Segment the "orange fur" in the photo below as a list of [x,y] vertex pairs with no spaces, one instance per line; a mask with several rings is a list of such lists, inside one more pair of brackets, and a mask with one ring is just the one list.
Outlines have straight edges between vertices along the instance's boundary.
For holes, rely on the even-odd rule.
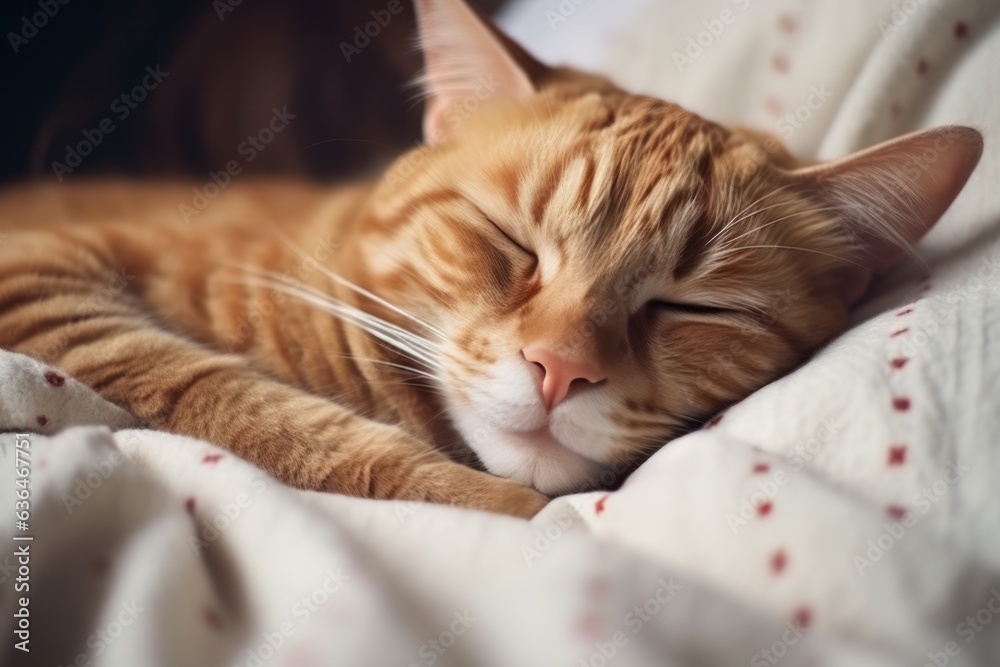
[[[441,131],[427,146],[400,158],[378,183],[327,189],[274,181],[233,184],[190,224],[183,224],[177,206],[191,202],[185,185],[102,182],[10,188],[0,202],[0,344],[59,366],[150,425],[224,445],[292,485],[368,497],[431,500],[529,517],[546,503],[544,495],[599,485],[606,468],[630,469],[663,443],[793,368],[847,325],[847,308],[878,265],[869,236],[915,242],[958,193],[982,149],[972,130],[949,128],[944,156],[925,172],[947,184],[924,206],[916,194],[906,212],[932,211],[910,231],[889,212],[884,217],[896,235],[858,228],[860,219],[842,201],[850,175],[876,162],[881,174],[928,145],[926,137],[827,170],[791,171],[788,155],[768,153],[762,136],[717,125],[666,102],[626,94],[600,78],[542,67],[501,36],[492,46],[463,46],[460,32],[432,48],[503,48],[482,61],[499,63],[516,80],[509,92],[456,116],[456,72],[430,80],[429,128]],[[521,351],[542,342],[567,360],[592,363],[605,374],[600,381],[572,384],[566,401],[549,413],[537,398],[537,371]],[[453,12],[459,24],[476,20],[454,0],[418,2],[425,36]],[[448,54],[438,54],[431,67],[448,68]],[[919,170],[906,183],[921,185]]]

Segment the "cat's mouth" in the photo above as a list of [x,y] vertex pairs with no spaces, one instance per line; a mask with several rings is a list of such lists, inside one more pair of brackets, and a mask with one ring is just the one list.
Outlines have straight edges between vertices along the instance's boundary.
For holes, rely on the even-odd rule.
[[[597,433],[606,430],[593,427],[600,422],[599,408],[592,404],[590,410],[569,400],[547,411],[538,392],[537,379],[526,371],[526,364],[522,361],[493,365],[487,378],[467,388],[460,377],[447,376],[444,385],[448,415],[465,442],[476,454],[485,469],[493,474],[530,486],[549,495],[576,491],[590,483],[602,470],[601,458],[588,456],[604,449]],[[596,442],[587,442],[588,436]]]

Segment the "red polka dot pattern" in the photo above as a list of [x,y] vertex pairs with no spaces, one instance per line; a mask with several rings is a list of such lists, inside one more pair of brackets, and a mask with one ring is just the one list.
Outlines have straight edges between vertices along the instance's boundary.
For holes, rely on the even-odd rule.
[[[792,35],[798,30],[798,19],[790,12],[782,12],[777,21],[777,34],[772,38],[780,50],[773,53],[770,60],[770,68],[779,75],[786,75],[792,69],[792,60],[787,54],[787,50],[793,43],[789,41]],[[773,117],[780,117],[786,112],[786,106],[778,96],[773,92],[764,98],[764,110]]]
[[779,550],[772,556],[770,564],[771,565],[771,569],[775,574],[779,574],[783,572],[787,564],[787,556],[784,550]]
[[600,577],[595,577],[588,580],[586,585],[586,589],[589,596],[602,599],[607,598],[611,595],[612,589],[610,581]]
[[[889,444],[887,455],[887,466],[892,467],[901,467],[906,463],[908,452],[907,444]],[[886,505],[885,510],[886,515],[897,521],[903,520],[910,512],[903,506],[895,503]],[[905,396],[895,396],[892,400],[893,409],[898,412],[908,412],[911,406],[911,399]],[[910,363],[911,357],[900,355],[890,359],[890,367],[892,371],[901,371]],[[915,305],[910,305],[895,313],[897,317],[906,317],[915,312]],[[932,286],[929,278],[924,278],[917,291],[922,294],[928,292]],[[893,332],[889,337],[894,338],[904,335],[910,331],[910,327],[903,327]]]
[[909,513],[906,509],[899,505],[891,504],[886,507],[886,514],[892,518],[897,520],[901,520]]
[[772,95],[765,100],[765,109],[774,116],[779,116],[784,112],[785,108],[781,101],[776,97]]
[[605,635],[605,625],[603,620],[599,614],[595,612],[583,614],[577,621],[577,631],[579,635],[588,639],[595,639],[600,638]]
[[788,59],[784,54],[778,53],[772,57],[772,65],[775,70],[783,74],[788,72],[790,67]]
[[60,388],[64,386],[66,381],[65,377],[53,371],[49,371],[44,374],[44,377],[48,383],[54,387]]
[[888,462],[890,466],[904,465],[905,464],[907,448],[903,445],[891,446],[889,450]]
[[210,628],[217,631],[221,630],[223,625],[222,619],[216,610],[210,608],[205,608],[202,615],[205,622]]

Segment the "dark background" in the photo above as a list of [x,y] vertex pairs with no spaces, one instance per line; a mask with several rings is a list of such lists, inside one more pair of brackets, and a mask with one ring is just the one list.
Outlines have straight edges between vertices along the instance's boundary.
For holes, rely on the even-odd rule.
[[[372,169],[420,139],[420,105],[416,89],[409,85],[422,65],[414,44],[415,24],[411,0],[398,0],[403,12],[394,15],[387,11],[391,0],[106,0],[102,1],[72,0],[4,0],[0,15],[2,63],[3,131],[0,152],[0,182],[28,177],[57,179],[51,162],[68,163],[68,148],[88,139],[84,132],[101,139],[64,180],[100,174],[204,177],[238,156],[238,145],[267,126],[276,107],[297,116],[246,168],[249,172],[329,179]],[[148,66],[169,74],[121,119],[124,103],[115,101],[142,83]],[[355,47],[356,29],[374,21],[372,10],[391,20],[348,62],[342,49],[342,41]],[[504,0],[472,1],[484,13],[493,13]],[[104,118],[114,126],[110,134],[99,131]],[[34,15],[39,28],[25,28]],[[11,42],[11,34],[18,36],[17,53]]]

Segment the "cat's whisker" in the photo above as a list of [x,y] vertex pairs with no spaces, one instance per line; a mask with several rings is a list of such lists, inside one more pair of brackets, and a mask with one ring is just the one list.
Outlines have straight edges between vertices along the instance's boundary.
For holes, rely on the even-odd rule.
[[[369,363],[383,365],[387,366],[413,374],[422,379],[427,379],[437,383],[437,377],[429,372],[404,364],[385,360],[361,357],[353,355],[341,355],[332,355],[337,358],[350,359],[357,362]],[[386,385],[408,384],[417,378],[401,378],[399,379],[382,383]],[[430,388],[433,385],[412,383],[418,386]],[[384,347],[380,342],[380,346]]]
[[760,209],[756,209],[735,218],[731,221],[712,237],[708,240],[708,246],[727,232],[733,228],[740,222],[766,211],[785,205],[782,201],[781,203],[771,205]]
[[318,299],[326,301],[329,305],[339,308],[346,308],[360,315],[364,318],[373,320],[384,326],[392,328],[396,333],[411,340],[417,344],[425,347],[432,352],[440,352],[440,347],[436,343],[379,318],[373,315],[326,294],[310,286],[297,283],[288,280],[283,276],[275,272],[260,269],[251,265],[236,263],[229,264],[242,269],[246,272],[270,279],[280,284],[309,293]]
[[800,217],[816,213],[839,210],[837,207],[824,207],[793,213],[782,217],[754,228],[731,238],[726,238],[720,246],[721,249],[727,249],[734,242],[739,239],[757,232],[767,227],[791,218]]
[[[432,384],[425,383],[416,379],[402,378],[403,379],[383,380],[378,381],[382,388],[400,386],[415,387],[429,391],[434,391],[441,392],[440,388]],[[344,402],[349,398],[358,394],[363,389],[359,388],[354,390],[342,392],[331,397],[331,400],[338,402]],[[377,419],[376,415],[372,412],[356,407],[354,408],[359,415],[372,419]],[[323,394],[324,386],[319,386],[315,389],[318,393]]]
[[432,380],[437,380],[436,376],[425,371],[403,364],[382,360],[357,357],[350,357],[356,361],[384,365],[415,374],[416,375]]
[[717,258],[725,256],[741,250],[760,249],[778,249],[807,252],[827,256],[841,262],[852,264],[863,269],[870,269],[868,267],[840,256],[813,249],[792,246],[776,245],[751,245],[747,246],[741,246],[724,250],[716,255]]
[[740,216],[752,208],[775,194],[774,191],[770,191],[762,195],[752,202],[751,202],[743,207],[736,213],[731,217],[736,218]]
[[707,241],[710,244],[738,224],[743,221],[765,211],[768,211],[781,205],[780,203],[760,209],[752,210],[754,207],[770,198],[778,195],[788,189],[788,186],[783,186],[758,197],[756,200],[745,206],[721,229],[711,238]]
[[725,232],[728,228],[728,227],[736,222],[735,218],[738,218],[758,204],[775,195],[778,191],[769,191],[752,202],[746,205],[733,215],[731,220],[718,232],[717,236]]
[[[423,426],[428,426],[439,419],[443,415],[445,415],[448,411],[448,407],[446,406],[429,418],[424,422]],[[441,396],[444,396],[443,392]]]
[[[436,326],[422,318],[408,312],[364,288],[359,286],[318,263],[317,268],[327,277],[336,283],[368,298],[398,314],[409,319],[442,338],[446,339],[446,333]],[[281,231],[276,229],[275,234],[294,252],[306,261],[313,259],[297,244]]]
[[[386,351],[387,354],[391,355],[395,353],[399,353],[402,351],[397,348],[391,345],[387,345],[380,340],[375,340],[374,343],[376,345],[381,349]],[[413,359],[417,362],[419,360]]]
[[268,288],[296,297],[338,317],[344,321],[353,324],[373,336],[385,342],[414,359],[432,368],[440,368],[440,363],[436,356],[437,351],[429,342],[376,317],[352,307],[336,303],[327,297],[321,296],[296,286],[289,286],[277,281],[266,279],[255,279],[251,277],[239,282],[245,284]]

